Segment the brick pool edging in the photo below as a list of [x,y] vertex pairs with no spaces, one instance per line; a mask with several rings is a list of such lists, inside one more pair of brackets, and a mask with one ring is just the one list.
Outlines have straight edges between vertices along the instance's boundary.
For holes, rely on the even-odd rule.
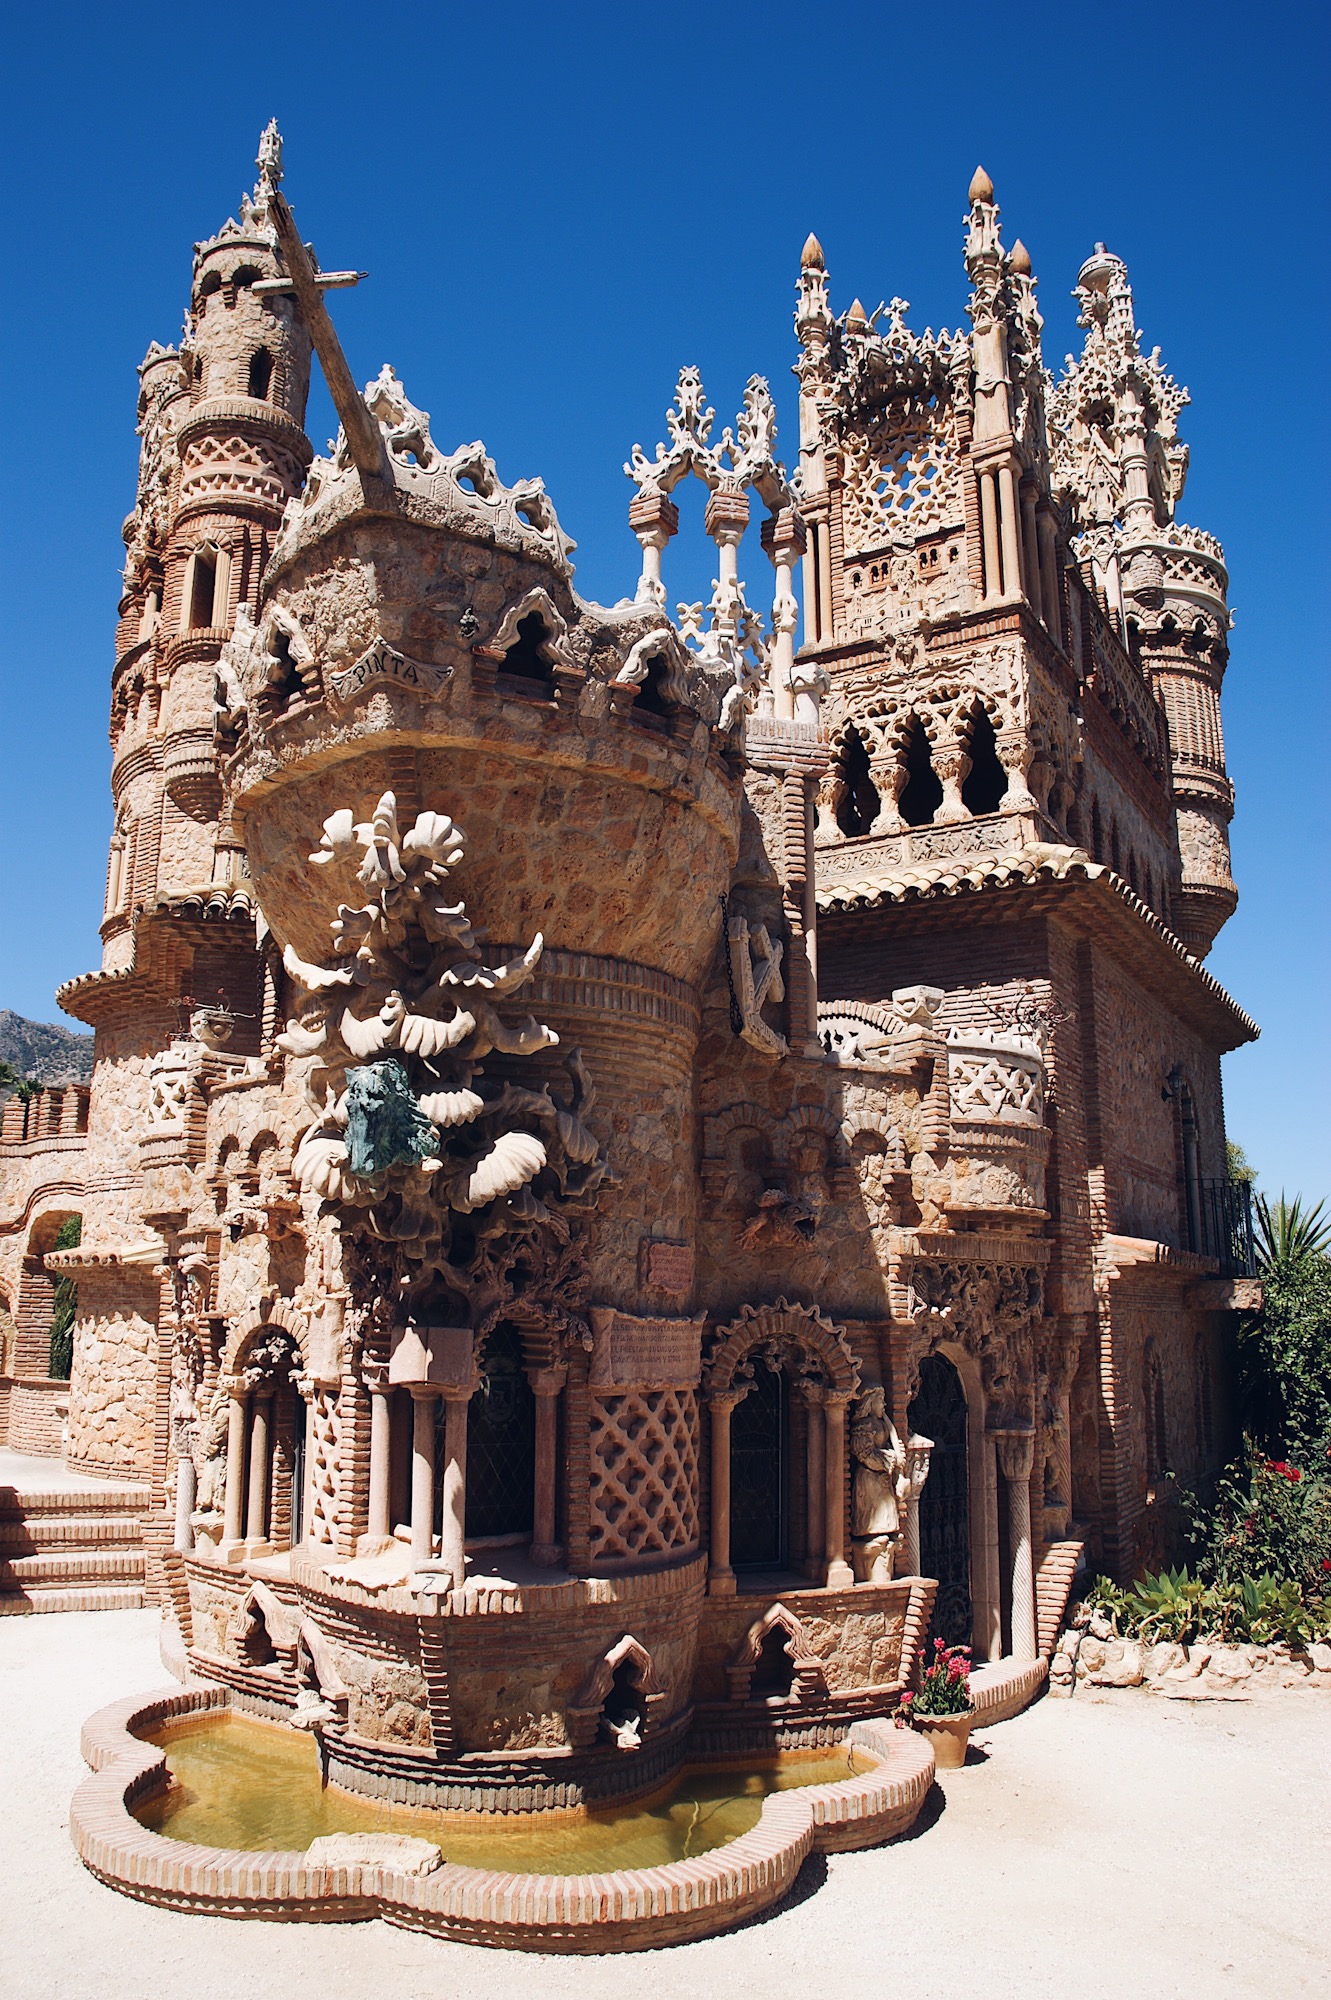
[[863,1775],[767,1797],[758,1824],[744,1835],[699,1857],[662,1866],[580,1876],[518,1874],[445,1862],[427,1875],[413,1875],[387,1864],[313,1865],[304,1852],[255,1852],[211,1848],[172,1840],[138,1825],[130,1808],[160,1785],[166,1754],[130,1732],[228,1707],[228,1689],[199,1683],[150,1696],[130,1697],[96,1712],[82,1727],[81,1750],[93,1773],[78,1787],[71,1805],[71,1838],[84,1865],[103,1882],[136,1899],[199,1914],[286,1921],[338,1922],[383,1917],[388,1923],[470,1943],[572,1953],[643,1949],[691,1940],[732,1926],[768,1907],[787,1893],[807,1853],[872,1846],[910,1828],[934,1779],[934,1755],[922,1737],[881,1720],[856,1723],[846,1742],[877,1760]]

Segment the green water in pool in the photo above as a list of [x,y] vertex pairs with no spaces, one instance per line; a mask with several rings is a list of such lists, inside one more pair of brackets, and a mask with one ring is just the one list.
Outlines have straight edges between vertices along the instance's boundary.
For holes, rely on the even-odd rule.
[[695,1856],[736,1838],[756,1825],[768,1794],[843,1779],[877,1760],[840,1748],[779,1754],[735,1767],[687,1767],[661,1794],[633,1806],[569,1813],[506,1816],[440,1812],[376,1802],[321,1785],[317,1747],[310,1735],[243,1716],[225,1714],[146,1732],[144,1739],[166,1750],[172,1785],[134,1809],[140,1824],[174,1839],[216,1847],[251,1850],[303,1850],[316,1837],[339,1832],[391,1832],[435,1840],[447,1860],[492,1869],[569,1875],[657,1865]]

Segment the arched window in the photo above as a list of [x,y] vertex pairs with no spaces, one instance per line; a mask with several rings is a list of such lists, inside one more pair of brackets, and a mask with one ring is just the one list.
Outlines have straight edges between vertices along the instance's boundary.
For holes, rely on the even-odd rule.
[[228,1533],[238,1528],[257,1553],[266,1544],[278,1549],[295,1545],[303,1536],[305,1410],[296,1382],[303,1366],[299,1348],[288,1330],[276,1326],[243,1345],[235,1369],[245,1407],[244,1446],[240,1462],[233,1468],[228,1458],[226,1482]]
[[[474,1541],[531,1541],[533,1530],[535,1479],[535,1400],[524,1364],[520,1335],[513,1325],[501,1322],[487,1344],[480,1385],[468,1404],[465,1537]],[[442,1417],[445,1406],[441,1401],[437,1407]],[[442,1490],[436,1504],[442,1508]]]
[[539,612],[533,611],[519,621],[514,642],[504,654],[499,671],[506,676],[528,683],[532,691],[544,694],[553,691],[552,667],[546,653],[548,635],[544,621]]
[[731,1562],[736,1572],[785,1569],[789,1556],[789,1510],[788,1487],[790,1412],[788,1386],[784,1370],[774,1371],[761,1364],[755,1368],[752,1390],[737,1404],[731,1426]]
[[904,761],[907,777],[898,802],[901,817],[907,826],[916,827],[931,824],[943,797],[942,787],[933,767],[929,738],[921,722],[916,717],[906,744]]
[[201,547],[193,553],[190,580],[188,615],[188,630],[209,629],[214,623],[214,602],[216,591],[217,552]]
[[1146,1464],[1148,1483],[1153,1485],[1165,1478],[1168,1469],[1167,1431],[1163,1374],[1155,1339],[1148,1339],[1145,1346],[1143,1363],[1145,1408]]
[[796,1572],[834,1588],[853,1580],[846,1558],[846,1415],[857,1381],[855,1361],[842,1334],[814,1308],[789,1306],[783,1299],[773,1306],[744,1307],[734,1324],[721,1330],[704,1378],[711,1425],[710,1594],[733,1594],[735,1571]]
[[631,712],[636,720],[648,715],[668,721],[677,711],[677,705],[670,700],[666,690],[670,676],[670,663],[664,654],[657,653],[648,660],[645,678],[640,685]]
[[836,759],[835,774],[835,817],[840,831],[851,837],[868,833],[880,811],[880,798],[872,778],[869,758],[862,736],[853,723],[846,730]]
[[250,358],[248,376],[248,395],[255,400],[267,400],[272,380],[274,367],[272,356],[267,349],[260,347]]
[[998,756],[995,732],[988,711],[982,708],[977,710],[971,724],[967,746],[971,760],[971,767],[961,789],[962,802],[972,815],[981,816],[996,813],[1008,789],[1008,776]]
[[1098,864],[1104,861],[1104,840],[1103,823],[1098,800],[1092,804],[1091,825],[1091,849],[1092,857]]
[[908,1412],[908,1431],[933,1440],[928,1479],[921,1496],[919,1522],[921,1572],[940,1580],[931,1630],[949,1643],[970,1643],[973,1619],[970,1568],[968,1413],[965,1392],[956,1367],[944,1355],[932,1354],[921,1361],[919,1386]]

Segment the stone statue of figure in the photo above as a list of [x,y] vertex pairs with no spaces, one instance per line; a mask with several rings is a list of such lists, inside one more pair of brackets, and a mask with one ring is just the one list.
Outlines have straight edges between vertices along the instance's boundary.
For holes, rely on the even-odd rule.
[[195,1526],[206,1526],[213,1523],[220,1524],[224,1507],[228,1421],[227,1398],[221,1397],[216,1401],[204,1427],[199,1443],[199,1467],[194,1520]]
[[884,1391],[880,1385],[867,1390],[856,1405],[849,1434],[853,1461],[852,1532],[854,1569],[858,1581],[891,1582],[897,1546],[903,1536],[910,1486],[906,1468],[906,1451],[885,1409]]

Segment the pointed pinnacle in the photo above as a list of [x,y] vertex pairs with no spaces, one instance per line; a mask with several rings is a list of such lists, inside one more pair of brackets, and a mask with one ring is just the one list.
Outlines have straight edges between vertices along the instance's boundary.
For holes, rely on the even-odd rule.
[[823,249],[816,235],[811,232],[806,240],[801,253],[801,268],[823,270],[825,266]]
[[971,205],[993,203],[994,189],[992,181],[982,166],[977,166],[968,190],[968,199]]

